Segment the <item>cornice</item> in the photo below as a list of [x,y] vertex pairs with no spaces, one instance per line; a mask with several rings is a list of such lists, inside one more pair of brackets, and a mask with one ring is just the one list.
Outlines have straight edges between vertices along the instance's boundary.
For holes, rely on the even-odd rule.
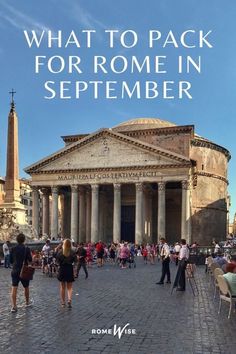
[[191,145],[199,147],[204,147],[221,152],[222,153],[226,156],[228,161],[231,159],[231,156],[229,151],[225,148],[212,142],[206,140],[198,139],[196,136],[195,138],[191,140]]
[[187,133],[191,134],[193,137],[194,131],[194,125],[189,125],[185,126],[178,126],[159,128],[155,128],[138,130],[120,131],[114,128],[114,131],[131,137],[137,136],[141,136],[160,135],[172,135],[182,133],[186,134]]
[[134,171],[141,170],[139,171],[144,170],[175,169],[190,168],[192,167],[191,162],[183,164],[179,165],[180,164],[159,165],[136,166],[116,167],[93,168],[85,169],[86,168],[80,169],[65,169],[67,170],[61,169],[56,170],[38,171],[32,172],[33,175],[50,174],[55,174],[76,173],[84,173],[105,172],[113,172],[136,170]]
[[223,208],[210,207],[205,205],[201,206],[198,206],[192,205],[192,209],[194,209],[207,210],[205,209],[212,210],[221,211],[226,213],[228,212],[227,207]]
[[66,143],[71,143],[76,142],[90,135],[88,134],[77,134],[75,135],[61,136],[62,140]]
[[195,172],[196,175],[201,176],[212,178],[218,179],[225,182],[228,186],[229,183],[227,179],[225,177],[211,173],[204,172],[200,171]]

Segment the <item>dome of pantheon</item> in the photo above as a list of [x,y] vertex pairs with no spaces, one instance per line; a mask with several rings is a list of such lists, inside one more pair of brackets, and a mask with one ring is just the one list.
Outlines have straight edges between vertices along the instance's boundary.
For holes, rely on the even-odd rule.
[[173,127],[177,125],[166,120],[162,120],[158,118],[135,118],[137,119],[132,119],[124,122],[112,128],[112,130],[119,132],[126,131],[131,131],[149,129],[162,128]]

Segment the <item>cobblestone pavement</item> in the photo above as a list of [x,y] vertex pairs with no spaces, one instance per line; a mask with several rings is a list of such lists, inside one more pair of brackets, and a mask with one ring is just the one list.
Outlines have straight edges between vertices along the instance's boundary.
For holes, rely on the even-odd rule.
[[[0,316],[1,320],[0,333],[0,353],[28,353],[32,354],[43,353],[58,354],[89,353],[93,354],[104,353],[162,354],[167,353],[182,354],[199,353],[219,353],[230,354],[236,353],[236,314],[232,312],[232,319],[227,319],[228,304],[223,304],[221,315],[217,315],[218,299],[213,300],[213,288],[210,282],[209,276],[205,275],[203,267],[199,267],[197,271],[199,294],[194,297],[189,284],[185,293],[181,292],[174,292],[170,295],[171,285],[167,284],[160,286],[154,283],[159,280],[161,268],[159,264],[153,265],[145,265],[139,258],[136,269],[120,269],[109,264],[103,268],[99,269],[94,266],[89,271],[89,277],[86,281],[82,269],[78,280],[74,283],[73,302],[73,309],[60,308],[58,287],[59,283],[56,278],[51,279],[37,271],[34,279],[31,284],[31,293],[34,303],[34,307],[24,308],[22,287],[19,287],[19,308],[16,314],[10,313],[9,293],[10,289],[10,271],[0,268]],[[115,324],[123,328],[127,323],[131,324],[128,328],[136,330],[136,334],[123,334],[120,339],[112,334],[92,334],[93,329],[113,329]],[[171,265],[172,279],[175,272],[175,265]]]

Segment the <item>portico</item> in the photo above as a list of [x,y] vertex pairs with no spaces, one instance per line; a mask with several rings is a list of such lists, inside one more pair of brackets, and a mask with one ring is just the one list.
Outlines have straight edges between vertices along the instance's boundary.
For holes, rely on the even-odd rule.
[[130,137],[108,129],[103,129],[93,134],[82,137],[75,142],[67,144],[65,148],[29,167],[25,170],[32,176],[32,185],[34,189],[33,219],[34,227],[39,228],[39,209],[36,202],[36,195],[42,192],[42,227],[43,233],[55,239],[60,235],[71,238],[78,242],[96,242],[100,240],[106,242],[126,240],[132,241],[138,244],[156,242],[162,237],[166,237],[171,243],[184,236],[191,243],[190,219],[191,215],[190,205],[191,201],[191,170],[194,164],[188,157]]
[[[43,233],[49,235],[53,238],[57,238],[59,234],[67,237],[69,236],[77,242],[96,242],[101,239],[105,242],[128,240],[132,241],[138,244],[146,242],[156,242],[161,237],[165,236],[171,240],[174,236],[173,231],[165,224],[174,223],[176,238],[183,237],[190,239],[190,225],[189,218],[190,214],[189,203],[189,189],[185,189],[189,182],[186,179],[179,182],[159,182],[151,183],[145,182],[129,184],[122,183],[106,184],[93,184],[64,186],[60,185],[51,187],[35,188],[35,192],[43,191],[43,216],[42,220],[43,224]],[[133,224],[134,233],[129,227],[121,231],[121,224],[125,225],[126,221],[121,218],[121,209],[127,207],[135,209],[134,215],[129,217],[128,224]],[[171,217],[172,208],[170,198],[172,194],[178,206],[181,198],[181,210],[175,218]],[[33,219],[34,227],[38,227],[39,219],[39,209],[35,199]],[[70,199],[70,205],[61,207],[58,202],[59,198]],[[127,197],[125,193],[127,189],[131,190]],[[59,222],[59,210],[62,215]],[[67,217],[67,223],[62,223]],[[52,216],[49,221],[49,214]],[[51,203],[48,202],[50,197]],[[82,192],[82,196],[78,194]]]

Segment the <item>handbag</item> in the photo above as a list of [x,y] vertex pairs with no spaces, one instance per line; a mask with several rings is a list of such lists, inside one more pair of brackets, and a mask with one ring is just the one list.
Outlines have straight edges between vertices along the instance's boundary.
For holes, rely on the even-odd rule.
[[20,274],[20,278],[23,280],[31,280],[33,279],[34,271],[35,273],[35,268],[29,265],[26,265],[25,261],[26,255],[26,246],[25,248],[24,259]]

